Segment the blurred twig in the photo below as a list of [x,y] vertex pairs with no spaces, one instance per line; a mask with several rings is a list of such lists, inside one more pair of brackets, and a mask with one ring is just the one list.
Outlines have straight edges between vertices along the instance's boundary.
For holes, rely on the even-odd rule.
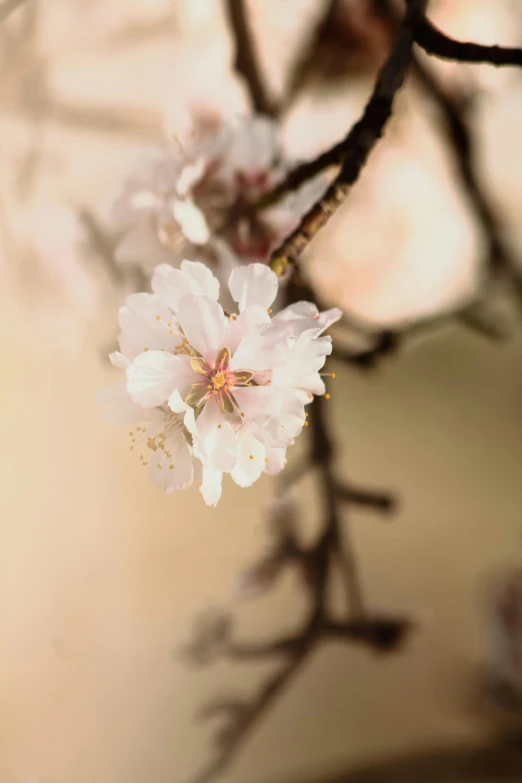
[[[216,754],[207,766],[193,779],[193,783],[207,783],[227,767],[261,718],[302,667],[309,656],[322,642],[330,640],[363,644],[376,652],[393,651],[400,645],[411,626],[409,619],[370,614],[366,609],[356,558],[346,525],[341,524],[345,505],[364,506],[384,513],[394,509],[394,499],[387,494],[354,487],[337,481],[334,469],[335,445],[329,433],[324,398],[318,396],[310,408],[308,421],[310,425],[310,450],[307,458],[292,476],[297,482],[308,468],[316,470],[324,517],[322,530],[315,543],[308,547],[300,547],[290,538],[283,539],[279,555],[300,570],[309,599],[308,614],[302,628],[297,634],[260,643],[238,642],[228,638],[220,653],[231,660],[251,661],[281,659],[280,668],[268,680],[251,701],[227,698],[208,705],[201,714],[206,717],[222,714],[224,722],[215,737]],[[344,619],[333,619],[330,615],[326,591],[336,568],[342,577],[347,597]],[[285,292],[289,301],[299,301],[302,291],[291,281]],[[288,480],[285,476],[284,489],[288,490]]]
[[278,106],[270,97],[262,76],[256,52],[255,45],[247,16],[247,11],[244,0],[226,0],[226,9],[234,40],[235,52],[234,66],[238,73],[243,76],[247,86],[253,110],[257,113],[269,116],[278,116]]
[[415,41],[430,54],[444,58],[463,62],[480,63],[486,63],[498,66],[522,66],[522,48],[503,47],[496,45],[484,45],[471,42],[462,42],[451,38],[436,28],[432,23],[425,19],[418,28]]
[[351,130],[342,143],[342,167],[336,178],[325,194],[302,219],[299,225],[272,254],[270,266],[280,277],[292,267],[311,240],[326,223],[348,194],[351,187],[357,179],[371,151],[383,133],[386,124],[391,115],[395,96],[404,81],[411,57],[411,51],[417,27],[423,18],[427,0],[408,0],[407,8],[400,29],[396,43],[387,61],[378,78],[372,95],[361,118]]

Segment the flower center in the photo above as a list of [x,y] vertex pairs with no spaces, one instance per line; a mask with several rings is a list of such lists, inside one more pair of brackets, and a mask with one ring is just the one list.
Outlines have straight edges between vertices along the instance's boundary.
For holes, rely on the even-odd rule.
[[222,389],[227,383],[227,379],[225,371],[218,371],[212,379],[213,390],[218,390]]

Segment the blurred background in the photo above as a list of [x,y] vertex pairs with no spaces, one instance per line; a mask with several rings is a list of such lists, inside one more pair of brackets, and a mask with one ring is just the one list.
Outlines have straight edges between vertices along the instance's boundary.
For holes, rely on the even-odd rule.
[[[206,509],[196,488],[166,496],[153,487],[128,449],[127,430],[107,424],[95,404],[97,390],[119,380],[105,358],[116,342],[117,309],[136,282],[120,270],[84,215],[104,216],[140,154],[173,138],[185,139],[195,121],[209,123],[249,110],[246,88],[233,69],[233,41],[220,0],[25,0],[0,24],[0,431],[2,439],[0,510],[0,782],[5,783],[174,783],[190,780],[213,754],[212,722],[196,722],[197,711],[214,696],[252,696],[275,668],[271,660],[241,664],[223,660],[195,669],[179,654],[201,612],[225,607],[244,634],[263,639],[298,628],[307,607],[299,580],[292,570],[261,598],[249,602],[238,588],[241,573],[268,545],[267,513],[276,479],[266,477],[244,491],[227,482],[218,508]],[[522,781],[522,753],[518,750],[519,694],[522,690],[522,590],[518,570],[522,564],[522,382],[520,305],[503,281],[484,284],[488,266],[486,232],[463,185],[438,105],[414,73],[399,98],[394,118],[349,198],[307,253],[306,270],[322,298],[373,329],[408,330],[399,350],[368,373],[332,361],[337,377],[327,409],[339,444],[339,472],[357,483],[391,491],[400,499],[396,514],[384,518],[367,510],[351,511],[348,517],[367,601],[373,608],[408,615],[417,625],[401,649],[388,656],[333,642],[319,647],[254,729],[219,779],[229,783]],[[293,159],[308,159],[338,140],[359,117],[391,42],[389,29],[366,0],[250,0],[247,6],[263,73],[275,100],[290,95],[282,120],[283,144]],[[473,166],[496,217],[498,232],[522,274],[522,72],[430,60],[419,51],[418,60],[464,117],[474,135]],[[521,0],[431,0],[430,19],[456,38],[515,46],[522,44]],[[297,487],[304,536],[314,536],[320,519],[312,476]],[[431,330],[414,328],[478,300],[470,324],[450,317]],[[492,682],[508,687],[501,699]]]

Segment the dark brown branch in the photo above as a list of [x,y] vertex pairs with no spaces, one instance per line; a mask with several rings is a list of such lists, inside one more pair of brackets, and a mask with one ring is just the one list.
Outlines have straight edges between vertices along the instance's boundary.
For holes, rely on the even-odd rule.
[[361,621],[340,622],[328,621],[324,623],[323,632],[327,638],[368,644],[377,651],[389,651],[396,648],[399,644],[403,642],[407,634],[412,628],[412,622],[403,618],[377,617],[367,617]]
[[281,277],[297,260],[311,240],[326,223],[348,194],[366,162],[371,151],[382,135],[386,124],[391,115],[395,96],[404,81],[411,57],[411,51],[417,28],[423,18],[427,0],[409,0],[396,43],[388,59],[377,80],[373,93],[361,119],[352,129],[345,140],[342,155],[343,163],[340,172],[321,200],[304,216],[298,227],[272,254],[270,266]]
[[386,513],[390,513],[396,511],[396,498],[388,493],[373,491],[348,485],[348,486],[338,483],[336,486],[336,494],[344,502],[356,506],[369,508]]
[[427,52],[442,58],[472,63],[485,63],[497,66],[522,66],[522,48],[511,48],[494,45],[485,45],[469,42],[462,42],[451,38],[436,28],[427,19],[417,28],[416,42]]
[[228,658],[239,660],[253,660],[281,655],[291,655],[298,651],[302,645],[302,637],[296,636],[273,641],[265,643],[243,643],[233,642],[228,645],[224,652]]
[[252,108],[257,113],[275,117],[278,113],[278,108],[269,96],[261,75],[253,38],[249,25],[244,0],[226,0],[226,7],[229,23],[233,34],[235,50],[234,66],[237,72],[244,77],[249,92]]

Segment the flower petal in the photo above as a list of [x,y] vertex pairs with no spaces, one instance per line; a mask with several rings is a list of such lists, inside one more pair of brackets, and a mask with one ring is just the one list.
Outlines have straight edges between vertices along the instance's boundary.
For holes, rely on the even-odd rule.
[[234,468],[231,472],[232,479],[241,487],[247,487],[252,485],[260,476],[264,472],[265,466],[265,457],[266,449],[248,428],[242,428],[238,437],[238,457],[237,462]]
[[287,461],[286,456],[286,448],[276,448],[266,447],[265,468],[265,474],[274,475],[282,471],[285,466]]
[[205,467],[203,467],[202,474],[202,483],[200,487],[200,491],[204,499],[205,503],[209,506],[215,507],[220,499],[222,490],[222,478],[223,474],[221,471]]
[[278,406],[276,415],[255,419],[250,426],[256,437],[267,447],[283,448],[291,444],[303,428],[306,418],[304,404],[292,390],[284,389],[278,389],[277,401]]
[[198,351],[207,361],[210,367],[214,367],[216,356],[222,344],[227,320],[220,305],[214,301],[205,296],[187,295],[179,301],[178,317],[179,323],[190,345]]
[[237,460],[237,442],[235,433],[230,423],[225,419],[217,401],[211,397],[206,403],[196,421],[196,433],[194,437],[194,443],[203,460],[207,461],[209,465],[225,472],[232,470]]
[[265,326],[258,326],[251,329],[243,337],[232,357],[230,365],[230,370],[247,370],[258,371],[270,369],[276,365],[284,365],[288,355],[289,347],[284,331],[281,327],[270,324]]
[[189,357],[174,356],[164,351],[149,351],[139,355],[127,369],[127,389],[133,401],[147,408],[163,404],[171,395],[175,389],[184,391],[189,389],[191,381],[196,380],[197,376],[185,361]]
[[320,312],[314,303],[304,301],[300,301],[285,308],[274,316],[273,323],[284,324],[293,337],[298,337],[304,332],[308,330],[315,330],[315,336],[319,336],[323,332],[342,317],[342,312],[339,308],[335,308],[322,312]]
[[234,269],[229,280],[229,287],[232,297],[238,304],[239,310],[242,311],[249,306],[256,305],[265,309],[269,308],[277,295],[278,287],[278,279],[276,274],[265,264],[254,263]]
[[245,335],[254,327],[265,325],[270,323],[270,317],[266,309],[258,306],[249,306],[242,311],[236,318],[231,318],[227,325],[224,340],[225,345],[229,348],[232,354],[235,352],[239,344]]
[[168,493],[189,487],[193,480],[193,459],[188,445],[182,432],[178,431],[168,437],[165,444],[165,451],[159,449],[153,452],[149,458],[149,471],[152,482],[157,488],[162,488]]
[[219,283],[207,266],[201,263],[184,260],[181,264],[181,269],[175,269],[167,264],[157,265],[152,278],[152,288],[154,292],[162,302],[171,308],[173,312],[177,312],[179,301],[188,294],[203,295],[217,302],[219,294]]

